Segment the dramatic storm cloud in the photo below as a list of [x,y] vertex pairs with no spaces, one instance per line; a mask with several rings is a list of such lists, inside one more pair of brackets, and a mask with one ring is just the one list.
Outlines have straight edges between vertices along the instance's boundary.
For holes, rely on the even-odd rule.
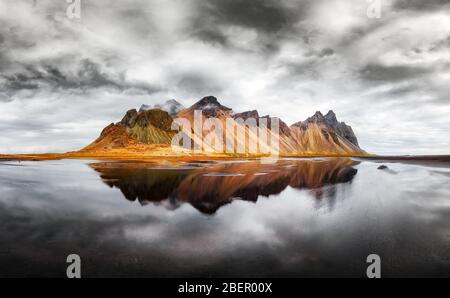
[[[225,105],[240,111],[257,108],[261,113],[280,117],[290,124],[306,118],[318,110],[325,112],[332,108],[341,120],[353,126],[362,147],[370,152],[384,154],[420,154],[449,153],[450,99],[450,1],[382,0],[369,3],[364,0],[144,0],[115,1],[81,0],[81,18],[67,18],[67,1],[21,0],[2,0],[0,6],[0,153],[61,151],[75,150],[95,139],[103,127],[119,120],[127,109],[136,108],[143,104],[155,104],[173,98],[188,106],[205,95],[214,95]],[[376,4],[381,3],[380,17],[376,18]]]

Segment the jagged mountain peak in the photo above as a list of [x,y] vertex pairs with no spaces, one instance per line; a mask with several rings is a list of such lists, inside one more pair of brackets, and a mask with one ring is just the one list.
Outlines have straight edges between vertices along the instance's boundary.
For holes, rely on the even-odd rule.
[[131,109],[129,110],[128,110],[123,118],[119,123],[127,127],[131,127],[134,126],[138,113],[136,109]]
[[326,113],[325,117],[328,116],[332,117],[336,117],[336,115],[334,111],[333,110],[329,110],[327,114]]
[[245,120],[251,118],[258,119],[260,118],[259,114],[257,110],[250,110],[252,111],[247,111],[240,113],[235,113],[233,116],[234,120],[235,119],[241,118]]
[[[310,117],[305,121],[303,121],[307,123],[311,123],[324,122],[325,121],[325,117],[323,115],[320,111],[316,111],[314,115]],[[299,124],[303,123],[304,122],[300,121]]]
[[214,109],[220,110],[224,110],[231,111],[232,109],[227,107],[220,104],[216,97],[212,96],[206,96],[194,104],[190,109],[207,110],[216,110]]
[[139,112],[143,112],[148,110],[153,108],[152,107],[152,106],[144,104],[142,104],[139,110]]
[[184,109],[183,105],[176,100],[175,99],[171,99],[169,100],[168,100],[162,104],[157,104],[153,106],[148,105],[144,104],[140,107],[139,112],[142,112],[153,109],[157,109],[162,110],[168,113],[173,117],[174,116],[180,111]]
[[331,122],[338,122],[337,119],[336,115],[333,110],[329,110],[327,114],[324,116],[326,120],[327,120]]
[[206,96],[201,99],[194,104],[190,107],[182,110],[177,114],[178,117],[185,118],[193,120],[195,110],[201,110],[204,117],[209,118],[214,117],[221,118],[232,117],[233,113],[232,109],[222,105],[217,99],[216,97],[212,96]]
[[310,123],[320,123],[328,125],[332,125],[339,124],[337,120],[336,114],[331,110],[329,110],[327,114],[324,115],[321,111],[316,111],[314,115],[308,118],[304,121],[300,121],[292,125],[293,126],[301,126]]
[[[340,124],[337,119],[336,115],[331,109],[324,117],[327,123],[334,128],[335,128],[340,125]],[[345,125],[345,123],[340,123],[343,125]]]
[[340,122],[338,121],[335,113],[331,110],[325,115],[325,119],[328,125],[334,129],[338,134],[349,141],[353,144],[359,147],[359,145],[356,137],[351,126],[347,126],[345,122]]
[[221,104],[219,103],[217,98],[213,96],[206,96],[204,97],[197,102],[197,104],[204,104],[202,105],[211,104]]
[[182,104],[177,101],[178,100],[173,99],[169,99],[171,100],[167,100],[166,103],[175,104],[180,105]]
[[309,124],[317,124],[330,130],[331,130],[341,137],[348,141],[352,144],[359,148],[359,144],[357,139],[351,127],[347,125],[343,122],[339,122],[335,113],[333,110],[329,110],[325,116],[318,110],[313,116],[308,118],[307,120],[298,122],[292,125],[291,127],[296,127],[301,128],[304,130],[308,129]]
[[323,117],[323,113],[322,115],[321,111],[316,111],[316,112],[313,117]]

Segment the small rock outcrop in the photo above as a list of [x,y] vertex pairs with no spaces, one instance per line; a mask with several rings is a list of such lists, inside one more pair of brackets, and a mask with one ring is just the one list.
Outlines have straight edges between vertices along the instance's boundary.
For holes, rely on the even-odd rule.
[[259,115],[258,111],[254,110],[250,111],[248,111],[240,113],[237,113],[233,115],[233,118],[236,119],[240,118],[244,120],[246,120],[250,118],[258,119],[260,118]]
[[135,110],[137,109],[132,109],[128,111],[127,111],[125,115],[121,121],[119,123],[127,127],[131,127],[130,128],[134,126],[138,115],[138,112]]

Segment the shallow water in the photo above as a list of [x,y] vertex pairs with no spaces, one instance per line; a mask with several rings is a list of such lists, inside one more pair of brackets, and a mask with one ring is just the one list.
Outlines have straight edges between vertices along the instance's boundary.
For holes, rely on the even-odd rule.
[[274,163],[265,164],[254,160],[230,162],[207,162],[175,163],[167,161],[156,163],[84,161],[72,160],[37,162],[0,162],[0,276],[65,276],[67,255],[75,253],[82,257],[82,276],[209,277],[243,277],[366,276],[366,257],[370,254],[380,254],[382,276],[450,276],[450,168],[430,167],[397,163],[388,164],[388,169],[379,171],[377,163],[347,159],[284,159]]

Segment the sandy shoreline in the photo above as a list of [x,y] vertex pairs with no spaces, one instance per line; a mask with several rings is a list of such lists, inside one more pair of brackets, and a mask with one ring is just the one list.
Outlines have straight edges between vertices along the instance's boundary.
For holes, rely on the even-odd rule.
[[358,159],[363,160],[376,162],[383,163],[399,163],[419,165],[423,166],[442,167],[450,167],[450,155],[421,155],[413,156],[409,155],[407,156],[368,156],[358,157]]
[[[43,161],[50,160],[75,159],[121,160],[151,161],[164,159],[169,160],[186,161],[203,159],[214,160],[253,158],[261,158],[266,156],[236,154],[232,155],[222,154],[159,154],[151,153],[153,154],[134,152],[72,152],[66,153],[27,154],[0,155],[0,161]],[[336,155],[325,154],[321,155],[279,155],[280,158],[294,157],[303,158],[328,157],[339,157],[356,158],[362,160],[384,163],[396,163],[396,162],[427,165],[443,164],[445,166],[450,166],[450,155],[402,156],[361,155]]]
[[[187,154],[183,155],[179,154],[164,154],[128,153],[120,153],[122,154],[104,152],[94,153],[71,152],[67,153],[56,153],[34,154],[22,154],[0,155],[0,160],[44,161],[47,160],[76,159],[96,159],[119,160],[155,160],[164,159],[185,160],[208,159],[214,160],[215,159],[231,159],[254,158],[262,158],[268,156],[260,155],[230,154]],[[281,155],[278,157],[308,157],[312,158],[317,157],[363,157],[363,155],[359,156],[351,155],[318,155]]]

